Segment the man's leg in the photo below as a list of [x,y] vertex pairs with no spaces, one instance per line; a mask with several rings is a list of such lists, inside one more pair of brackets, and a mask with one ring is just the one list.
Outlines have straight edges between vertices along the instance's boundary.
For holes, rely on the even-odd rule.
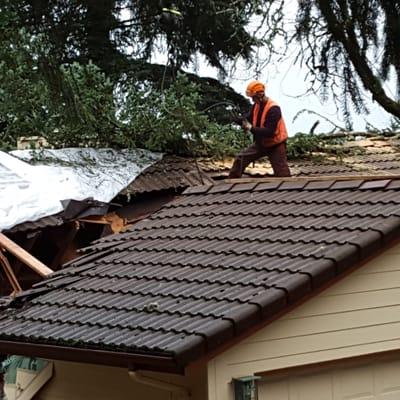
[[256,160],[265,155],[265,154],[259,146],[253,143],[252,145],[245,149],[244,149],[238,153],[232,166],[229,174],[229,178],[240,178],[248,165],[252,162]]
[[272,147],[268,149],[268,153],[267,154],[272,167],[274,172],[274,176],[279,177],[290,177],[291,175],[289,167],[287,161],[286,146],[285,142]]

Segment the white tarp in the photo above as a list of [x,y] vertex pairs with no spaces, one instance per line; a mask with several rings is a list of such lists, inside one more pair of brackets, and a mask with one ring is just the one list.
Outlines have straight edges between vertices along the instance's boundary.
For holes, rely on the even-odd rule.
[[0,191],[0,231],[9,228],[26,221],[33,221],[62,211],[61,200],[69,199],[80,200],[91,197],[98,201],[109,202],[122,190],[126,187],[145,169],[161,159],[162,154],[139,149],[123,150],[80,148],[68,148],[56,150],[18,150],[8,153],[0,152],[0,164],[7,173],[8,180]]

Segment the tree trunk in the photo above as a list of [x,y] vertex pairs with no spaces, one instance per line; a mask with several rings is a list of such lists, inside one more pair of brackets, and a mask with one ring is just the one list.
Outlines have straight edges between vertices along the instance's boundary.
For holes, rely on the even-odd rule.
[[360,78],[365,88],[372,93],[373,100],[377,102],[389,113],[400,119],[400,103],[394,100],[387,95],[379,79],[372,71],[365,56],[362,53],[354,31],[349,29],[344,30],[336,16],[332,7],[332,3],[325,0],[318,0],[319,8],[328,26],[328,28],[336,41],[342,44],[353,66]]
[[86,56],[87,60],[91,60],[106,72],[108,73],[112,72],[114,64],[121,56],[114,46],[111,39],[111,32],[115,27],[117,22],[113,14],[115,4],[115,0],[82,0],[82,4],[87,8],[85,26],[86,34],[87,52]]

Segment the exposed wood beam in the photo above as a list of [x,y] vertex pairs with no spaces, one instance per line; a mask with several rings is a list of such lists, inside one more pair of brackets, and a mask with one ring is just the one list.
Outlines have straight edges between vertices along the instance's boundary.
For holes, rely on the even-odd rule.
[[78,221],[80,222],[93,223],[95,224],[110,225],[111,229],[113,233],[117,233],[121,231],[125,226],[127,222],[124,218],[122,218],[114,212],[112,212],[102,216],[90,216],[83,218],[79,218]]
[[6,276],[13,290],[13,295],[14,295],[23,291],[9,263],[7,257],[2,253],[4,252],[0,251],[0,263],[3,267]]
[[5,234],[0,233],[0,248],[3,248],[20,260],[26,265],[40,275],[40,276],[45,277],[54,272],[44,264],[34,257],[21,247],[17,244],[4,235]]

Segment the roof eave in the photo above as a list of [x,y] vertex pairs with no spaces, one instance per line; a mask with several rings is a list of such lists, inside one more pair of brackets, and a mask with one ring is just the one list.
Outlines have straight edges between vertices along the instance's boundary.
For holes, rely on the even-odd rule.
[[38,357],[53,360],[105,365],[109,366],[127,368],[131,370],[146,370],[182,374],[184,370],[183,366],[179,365],[173,356],[166,356],[123,352],[85,348],[76,348],[56,345],[38,344],[0,340],[0,354],[6,354],[21,355],[31,357]]

